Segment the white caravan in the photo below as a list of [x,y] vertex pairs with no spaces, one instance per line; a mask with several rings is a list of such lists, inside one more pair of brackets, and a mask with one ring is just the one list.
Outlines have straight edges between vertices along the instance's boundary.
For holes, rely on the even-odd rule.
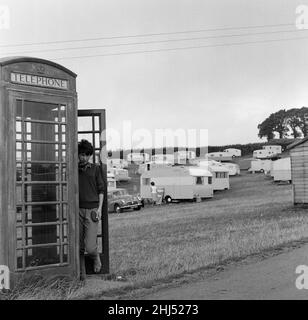
[[149,169],[155,167],[160,167],[169,165],[173,165],[173,163],[165,161],[158,161],[158,160],[154,162],[152,161],[147,162],[143,164],[139,164],[138,171],[139,174],[141,174],[147,170],[151,170]]
[[174,164],[174,154],[156,154],[151,156],[151,162],[153,163],[157,163],[162,164],[160,163],[170,164]]
[[270,158],[278,154],[274,151],[270,149],[259,149],[254,151],[253,152],[253,158],[258,159],[265,159]]
[[288,158],[283,158],[272,162],[271,176],[274,178],[274,181],[290,181],[292,180],[291,175],[291,162],[290,157],[286,157]]
[[166,165],[164,166],[159,166],[153,167],[143,173],[140,178],[140,194],[142,198],[147,199],[151,198],[151,182],[154,182],[158,189],[164,190],[164,198],[169,204],[173,199],[178,200],[190,199],[205,198],[213,198],[212,173],[205,169],[196,167],[184,166],[178,166]]
[[228,169],[225,166],[218,162],[209,160],[210,161],[200,161],[198,165],[198,167],[203,168],[210,171],[212,173],[213,177],[212,183],[214,191],[219,190],[227,190],[230,188],[229,177]]
[[205,158],[209,160],[224,161],[232,161],[232,157],[229,153],[225,152],[214,152],[210,153],[207,153],[205,156]]
[[227,163],[222,163],[222,165],[228,169],[229,175],[230,176],[240,175],[240,167],[239,165],[234,163],[230,163],[226,162]]
[[128,162],[126,160],[118,158],[108,158],[107,161],[107,166],[112,168],[127,169],[128,167]]
[[115,189],[117,187],[116,184],[116,180],[114,174],[111,173],[107,173],[107,189],[110,190]]
[[265,150],[268,150],[274,152],[276,154],[281,154],[282,152],[282,147],[279,145],[265,145],[267,146],[263,146],[264,151]]
[[241,150],[239,149],[233,148],[229,148],[224,150],[223,151],[229,154],[233,157],[241,157]]
[[107,174],[113,174],[115,178],[115,180],[121,182],[121,181],[126,182],[130,181],[131,179],[128,174],[128,170],[126,169],[111,168],[107,168]]
[[189,151],[183,150],[181,150],[174,153],[174,162],[178,164],[185,164],[196,158],[196,153],[194,151],[188,150]]
[[127,155],[127,159],[128,163],[136,163],[138,164],[148,162],[150,158],[150,155],[146,153],[130,153]]
[[273,160],[269,160],[255,159],[256,160],[251,160],[251,166],[248,171],[253,173],[258,172],[262,172],[267,173],[271,171],[272,165]]
[[221,162],[214,160],[206,160],[198,158],[192,160],[191,164],[203,166],[205,166],[209,163],[213,165],[218,165],[223,167],[227,169],[228,171],[229,176],[240,175],[240,166],[237,164],[230,162]]

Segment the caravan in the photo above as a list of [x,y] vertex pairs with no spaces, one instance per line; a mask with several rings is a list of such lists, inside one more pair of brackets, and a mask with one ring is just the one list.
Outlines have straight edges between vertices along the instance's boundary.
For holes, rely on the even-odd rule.
[[253,160],[251,160],[251,166],[248,171],[253,173],[258,172],[264,172],[266,173],[270,171],[272,166],[272,162],[274,161],[267,159],[269,160],[255,159]]
[[286,157],[288,158],[284,158],[274,161],[273,162],[271,172],[271,176],[273,177],[274,181],[290,181],[292,180],[291,175],[291,162],[290,157]]
[[155,162],[151,161],[143,164],[139,164],[138,171],[139,174],[141,174],[146,171],[151,169],[148,168],[160,167],[169,166],[167,165],[171,165],[174,163],[163,161],[158,161],[158,160]]
[[127,169],[128,167],[128,162],[126,160],[118,158],[108,158],[107,161],[107,166],[111,168]]
[[110,173],[107,173],[107,188],[108,190],[112,190],[116,188],[117,187],[116,182],[116,180],[114,174]]
[[140,178],[140,194],[143,199],[151,199],[150,183],[154,182],[158,189],[163,190],[163,196],[166,202],[168,203],[174,200],[194,199],[203,198],[212,198],[213,196],[212,178],[213,176],[211,172],[205,169],[196,167],[180,166],[167,165],[165,166],[159,166],[151,167],[142,174]]
[[210,152],[212,153],[207,153],[205,156],[205,158],[209,160],[224,161],[231,161],[233,160],[232,155],[227,152]]
[[156,154],[151,156],[151,162],[156,163],[175,164],[174,163],[174,158],[175,160],[174,154]]
[[282,147],[279,145],[265,145],[267,146],[263,146],[264,151],[265,150],[268,150],[276,154],[281,154],[282,152]]
[[222,151],[225,152],[229,154],[233,157],[241,157],[241,151],[242,150],[233,148],[229,148]]
[[150,155],[147,153],[129,153],[127,156],[127,162],[130,163],[138,163],[136,164],[144,163],[149,161]]
[[253,158],[262,159],[271,158],[279,155],[282,151],[282,147],[278,145],[268,145],[262,147],[264,148],[253,151]]
[[178,164],[186,164],[190,162],[196,158],[196,153],[194,151],[188,150],[181,150],[174,153],[174,162]]
[[229,175],[228,169],[222,164],[216,161],[211,161],[213,160],[205,161],[203,160],[199,162],[198,167],[203,168],[210,171],[211,172],[213,176],[212,183],[213,189],[214,191],[221,190],[227,190],[230,188]]
[[240,175],[240,166],[238,164],[234,163],[230,163],[226,162],[227,163],[222,163],[222,165],[228,169],[229,175],[230,176]]
[[115,180],[121,182],[121,181],[126,182],[130,181],[131,179],[128,174],[128,170],[127,169],[109,168],[107,170],[107,175],[110,174],[112,174],[115,178]]

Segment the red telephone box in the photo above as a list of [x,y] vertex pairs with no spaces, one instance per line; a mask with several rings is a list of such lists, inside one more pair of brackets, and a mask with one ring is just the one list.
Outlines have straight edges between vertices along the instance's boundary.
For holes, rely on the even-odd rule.
[[[0,133],[2,140],[0,148],[0,265],[8,266],[13,283],[18,276],[25,273],[54,274],[68,275],[74,277],[79,277],[78,191],[78,118],[76,84],[76,74],[62,66],[53,62],[36,58],[20,57],[0,59]],[[103,245],[103,272],[109,272],[108,237],[108,221],[106,208],[103,213],[104,224]],[[100,117],[98,130],[103,130],[105,126],[105,117]],[[100,135],[97,151],[105,144]]]

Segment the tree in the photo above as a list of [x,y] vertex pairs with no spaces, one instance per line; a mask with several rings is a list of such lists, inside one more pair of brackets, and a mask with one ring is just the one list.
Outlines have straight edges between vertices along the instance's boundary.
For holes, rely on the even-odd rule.
[[281,139],[288,137],[288,132],[291,130],[293,137],[296,138],[301,137],[302,134],[305,138],[308,134],[308,107],[303,107],[301,108],[293,108],[288,110],[282,109],[274,113],[273,113],[260,124],[258,126],[259,131],[258,136],[261,138],[266,137],[268,141],[274,138],[276,131]]
[[270,118],[273,123],[273,130],[277,132],[279,134],[279,138],[282,139],[286,137],[289,130],[288,126],[287,128],[287,123],[286,121],[287,117],[287,113],[285,109],[282,109],[277,112],[270,115]]
[[287,110],[286,115],[286,121],[287,125],[291,128],[293,135],[294,138],[297,138],[301,136],[301,132],[298,131],[299,128],[300,130],[301,119],[300,121],[299,109],[295,108]]
[[308,122],[307,124],[308,118],[308,109],[307,107],[303,107],[300,109],[298,109],[298,113],[299,123],[298,127],[299,127],[304,137],[306,137],[308,133]]
[[268,141],[274,138],[273,128],[273,124],[272,119],[270,119],[269,117],[266,119],[260,124],[258,126],[259,131],[258,136],[261,138],[266,137]]

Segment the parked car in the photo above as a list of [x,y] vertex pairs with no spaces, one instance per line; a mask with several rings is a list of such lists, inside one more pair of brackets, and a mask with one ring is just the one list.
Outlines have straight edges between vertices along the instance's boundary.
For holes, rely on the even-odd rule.
[[116,189],[108,190],[108,212],[112,212],[119,213],[126,209],[140,210],[143,205],[140,197],[134,196],[129,194],[126,189],[120,188],[114,188]]

